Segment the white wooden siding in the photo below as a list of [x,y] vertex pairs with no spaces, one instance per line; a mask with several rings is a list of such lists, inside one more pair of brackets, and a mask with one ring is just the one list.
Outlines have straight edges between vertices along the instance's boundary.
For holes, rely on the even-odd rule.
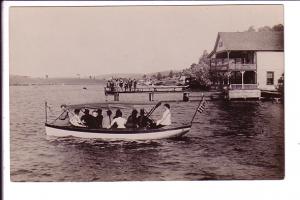
[[[260,52],[256,52],[257,66],[257,78],[258,88],[264,90],[276,90],[276,85],[278,84],[278,80],[284,72],[284,52],[276,52],[262,51],[258,51]],[[269,71],[274,72],[274,85],[267,85],[267,72]]]

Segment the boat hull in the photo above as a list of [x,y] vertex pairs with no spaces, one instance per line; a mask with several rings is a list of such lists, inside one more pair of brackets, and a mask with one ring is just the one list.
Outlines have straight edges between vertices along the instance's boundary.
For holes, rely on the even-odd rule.
[[164,128],[159,129],[143,130],[135,129],[137,130],[124,130],[112,129],[114,130],[108,129],[87,129],[81,128],[61,127],[53,125],[46,124],[46,134],[50,136],[62,137],[66,137],[70,136],[82,138],[91,138],[107,140],[152,140],[170,138],[179,137],[187,133],[191,128],[191,126],[183,126],[181,127],[164,129]]

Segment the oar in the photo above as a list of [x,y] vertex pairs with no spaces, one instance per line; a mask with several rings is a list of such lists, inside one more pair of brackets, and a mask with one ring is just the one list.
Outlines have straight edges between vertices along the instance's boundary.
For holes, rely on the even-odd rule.
[[53,123],[61,117],[64,113],[68,112],[69,114],[69,109],[67,107],[66,110],[63,112],[54,120],[53,120],[52,124]]
[[148,113],[146,116],[147,117],[149,117],[154,111],[154,110],[158,108],[162,103],[160,100]]

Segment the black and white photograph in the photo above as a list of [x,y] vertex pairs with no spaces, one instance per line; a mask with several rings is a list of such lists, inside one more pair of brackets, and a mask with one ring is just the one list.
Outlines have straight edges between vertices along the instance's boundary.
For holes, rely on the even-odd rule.
[[72,199],[141,199],[145,200],[162,199],[241,199],[245,200],[262,199],[298,199],[300,194],[298,189],[300,174],[300,140],[298,121],[300,111],[298,85],[299,76],[298,55],[300,28],[298,24],[300,2],[252,2],[234,1],[228,2],[182,1],[6,1],[2,3],[2,82],[2,163],[3,199],[29,199],[33,200]]
[[27,6],[13,6],[9,8],[9,56],[10,178],[11,182],[107,182],[130,181],[191,181],[214,180],[281,180],[285,178],[284,115],[284,59],[285,55],[284,40],[284,5],[225,5],[157,6]]

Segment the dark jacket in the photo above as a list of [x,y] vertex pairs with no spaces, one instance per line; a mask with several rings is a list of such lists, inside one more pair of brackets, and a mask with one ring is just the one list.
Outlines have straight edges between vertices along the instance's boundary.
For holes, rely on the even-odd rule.
[[83,121],[84,125],[85,125],[89,128],[94,128],[95,126],[95,119],[92,115],[88,114],[86,114],[81,117],[81,121]]
[[103,115],[99,115],[96,117],[96,121],[98,128],[102,128]]
[[144,116],[139,116],[138,119],[138,126],[141,128],[145,128],[150,126],[152,122],[148,117]]
[[138,118],[137,117],[133,117],[131,114],[128,118],[125,126],[128,128],[137,128],[138,126]]

